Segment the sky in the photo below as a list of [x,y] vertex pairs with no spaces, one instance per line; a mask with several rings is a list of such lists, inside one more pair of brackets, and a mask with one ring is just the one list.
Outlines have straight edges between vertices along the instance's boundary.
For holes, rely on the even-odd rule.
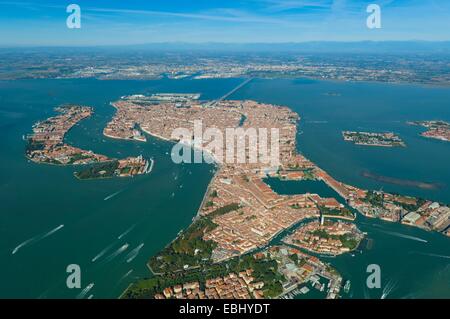
[[[236,0],[40,0],[0,0],[0,46],[71,46],[124,45],[167,42],[178,42],[201,43],[207,42],[240,43],[266,43],[324,41],[360,41],[364,40],[381,41],[399,41],[411,40],[450,41],[450,0]],[[69,29],[65,23],[69,14],[65,10],[69,4],[78,4],[81,9],[81,29]],[[368,4],[378,4],[381,9],[381,29],[369,29],[365,23],[369,15],[366,11]]]

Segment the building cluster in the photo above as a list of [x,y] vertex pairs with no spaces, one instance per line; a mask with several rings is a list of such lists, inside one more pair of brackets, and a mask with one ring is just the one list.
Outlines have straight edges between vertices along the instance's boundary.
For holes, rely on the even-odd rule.
[[[325,208],[339,212],[344,206],[332,198],[322,198],[316,194],[308,194],[285,196],[278,195],[266,184],[262,180],[258,174],[252,174],[243,170],[231,169],[225,165],[211,183],[209,194],[206,199],[207,204],[203,204],[200,214],[206,215],[232,203],[240,203],[240,208],[236,210],[213,218],[214,223],[219,226],[205,235],[203,239],[215,241],[218,245],[213,255],[213,260],[220,260],[244,253],[265,245],[275,236],[282,231],[307,218],[319,218],[321,208]],[[355,219],[352,215],[349,219]],[[336,212],[336,217],[340,216]]]
[[[118,110],[104,130],[105,135],[113,138],[128,139],[142,139],[138,132],[140,129],[146,133],[165,140],[181,141],[202,150],[212,156],[216,162],[232,164],[244,164],[246,168],[260,169],[263,167],[270,171],[271,158],[285,163],[294,155],[297,114],[284,107],[276,107],[251,101],[218,101],[213,104],[199,102],[196,95],[167,94],[162,97],[158,95],[152,97],[138,96],[124,97],[112,105]],[[215,136],[205,136],[206,129],[214,129],[223,141],[217,141]],[[271,132],[277,128],[277,135]],[[182,130],[190,134],[181,134]]]
[[[141,132],[137,124],[137,114],[131,111],[127,112],[123,112],[120,107],[122,104],[127,102],[117,102],[116,104],[112,104],[117,108],[116,114],[103,130],[103,134],[109,138],[129,140],[133,140],[145,142],[146,138]],[[138,105],[137,108],[141,108]]]
[[448,231],[450,227],[450,207],[441,204],[436,202],[427,201],[415,211],[409,212],[405,215],[403,217],[401,221],[403,223],[440,231],[448,235]]
[[[298,115],[286,108],[249,101],[216,101],[212,103],[203,103],[193,99],[189,102],[178,104],[164,96],[156,103],[140,96],[121,100],[113,104],[117,109],[116,115],[108,126],[112,131],[131,130],[138,126],[145,132],[162,139],[179,141],[181,137],[171,135],[178,128],[186,128],[195,135],[194,122],[201,121],[200,135],[206,128],[215,128],[223,132],[228,128],[279,128],[279,165],[272,167],[263,162],[221,162],[213,156],[220,166],[209,186],[199,210],[199,217],[209,216],[215,227],[205,232],[202,239],[215,242],[211,257],[212,262],[220,262],[267,246],[275,236],[304,220],[323,217],[346,217],[352,221],[355,217],[350,210],[333,198],[322,198],[315,194],[302,194],[287,196],[276,194],[263,180],[269,176],[291,179],[311,179],[321,180],[338,193],[348,205],[367,216],[419,226],[422,219],[425,228],[438,230],[448,235],[449,207],[430,202],[422,202],[416,198],[380,192],[372,192],[339,182],[296,151],[296,130]],[[307,256],[299,251],[291,248],[270,247],[261,253],[277,260],[280,272],[288,279],[283,285],[283,292],[291,291],[303,284],[308,283],[321,290],[327,289],[327,298],[338,298],[343,279],[331,268],[314,257]],[[364,236],[353,224],[327,221],[327,223],[312,222],[302,226],[286,239],[290,243],[315,252],[337,255],[355,249]],[[225,277],[208,281],[204,290],[196,286],[188,287],[181,286],[171,287],[156,298],[258,298],[254,291],[259,291],[257,287],[252,286],[240,275],[229,274]],[[208,151],[208,141],[194,145],[201,150]],[[246,154],[253,145],[249,142],[245,144]],[[188,136],[189,143],[196,137]]]
[[283,293],[280,297],[289,295],[292,291],[296,291],[300,287],[308,284],[321,291],[326,290],[326,297],[329,299],[335,299],[339,297],[342,284],[342,277],[331,267],[314,256],[307,255],[299,250],[288,246],[274,246],[269,248],[262,254],[266,254],[277,261],[278,265],[278,271],[284,276],[285,280],[283,284]]
[[298,210],[285,208],[279,208],[261,211],[246,207],[240,209],[215,218],[213,222],[219,226],[202,237],[206,240],[212,240],[218,244],[212,256],[215,261],[222,260],[237,255],[245,253],[268,244],[273,237],[285,229],[306,218],[315,216],[317,210],[313,209]]
[[437,139],[444,141],[450,141],[450,123],[443,121],[418,121],[414,122],[408,122],[408,124],[422,126],[428,129],[428,130],[422,133],[421,135],[425,137]]
[[265,297],[261,289],[264,287],[264,282],[260,281],[256,281],[252,275],[253,269],[250,268],[237,274],[231,273],[223,277],[219,277],[211,279],[206,279],[203,290],[199,282],[191,282],[177,285],[165,288],[162,292],[155,295],[154,298],[159,299],[254,299],[260,299]]
[[[258,259],[274,260],[277,264],[277,271],[281,276],[282,291],[278,297],[282,298],[296,292],[298,288],[310,285],[314,288],[326,294],[326,298],[333,299],[338,298],[342,285],[342,277],[328,264],[321,261],[316,257],[308,255],[297,249],[287,246],[272,246],[254,254],[253,258]],[[264,291],[266,285],[264,281],[259,281],[254,278],[254,270],[250,268],[236,273],[230,273],[223,277],[212,278],[201,282],[197,281],[191,282],[187,282],[164,288],[161,292],[155,294],[153,298],[160,299],[258,299],[265,298]]]
[[345,141],[350,141],[357,145],[376,146],[390,147],[401,146],[405,146],[405,144],[400,137],[395,134],[391,132],[383,133],[363,132],[347,131],[343,131],[342,134]]
[[[55,110],[61,114],[38,123],[33,126],[33,134],[28,135],[28,143],[26,151],[26,156],[35,162],[62,165],[78,165],[85,164],[114,162],[115,160],[103,155],[96,154],[91,151],[80,149],[64,143],[64,136],[70,129],[80,121],[92,115],[92,108],[84,106],[70,105],[58,107]],[[117,160],[117,166],[114,172],[109,173],[105,170],[100,169],[99,173],[80,174],[86,176],[94,178],[100,178],[106,176],[120,176],[124,177],[150,173],[154,161],[148,161],[141,156]],[[94,168],[93,172],[97,172]]]
[[122,177],[126,177],[144,174],[151,172],[153,164],[152,158],[150,161],[146,159],[141,155],[137,157],[130,157],[123,159],[118,160],[119,164],[116,170],[116,175]]
[[[241,128],[245,130],[253,128],[277,128],[279,132],[279,165],[273,167],[261,161],[240,163],[236,161],[223,163],[216,159],[221,165],[209,187],[199,211],[199,215],[208,215],[232,204],[239,204],[237,209],[213,215],[212,219],[217,227],[203,235],[203,240],[212,240],[217,244],[211,257],[215,261],[224,260],[234,256],[243,254],[266,245],[279,233],[307,218],[318,218],[322,211],[347,214],[340,203],[332,199],[321,199],[318,195],[307,194],[291,196],[281,196],[274,192],[262,179],[267,176],[288,176],[294,179],[312,178],[323,181],[340,195],[349,205],[367,216],[377,217],[392,221],[399,221],[405,216],[404,205],[387,201],[382,206],[377,206],[367,200],[368,191],[339,182],[303,156],[297,153],[296,142],[298,115],[287,108],[250,101],[241,101],[219,100],[212,103],[202,103],[195,99],[188,105],[177,106],[174,102],[163,101],[150,107],[146,104],[145,97],[126,98],[114,103],[117,112],[109,127],[116,131],[125,126],[129,130],[137,125],[147,133],[166,140],[180,140],[171,134],[178,128],[186,128],[195,134],[194,123],[197,119],[202,121],[201,133],[208,128],[216,128],[223,133],[228,128]],[[199,149],[208,150],[208,140],[196,145]],[[256,146],[249,141],[245,145],[246,155],[250,148]],[[229,145],[224,144],[224,154]],[[354,219],[354,215],[350,215],[348,219]],[[194,138],[188,135],[189,140]]]
[[[171,132],[177,127],[185,127],[182,122],[177,122],[183,120],[183,114],[178,114],[178,112],[183,113],[182,108],[185,111],[198,104],[199,94],[165,93],[158,93],[150,96],[140,95],[123,96],[120,101],[112,104],[117,110],[116,114],[103,130],[104,135],[111,138],[135,140],[145,142],[146,138],[141,131],[149,132],[149,125],[157,125],[153,130],[161,133],[158,137],[167,139],[171,139]],[[167,108],[167,105],[174,106],[175,108]]]
[[317,253],[333,255],[339,255],[348,252],[357,247],[350,247],[344,243],[341,236],[346,235],[346,240],[350,239],[357,243],[359,243],[363,238],[363,233],[359,231],[356,225],[339,221],[335,222],[325,221],[327,222],[322,223],[318,221],[314,221],[299,227],[290,235],[284,239],[285,242],[305,249]]
[[450,225],[450,206],[439,203],[423,200],[407,196],[395,195],[379,191],[367,192],[373,200],[369,200],[367,195],[356,202],[351,202],[357,210],[369,217],[380,218],[389,221],[400,222],[405,224],[422,228],[428,230],[432,230],[440,232],[448,236]]
[[424,201],[423,205],[419,205],[420,199],[414,197],[397,195],[392,194],[380,191],[369,191],[345,184],[337,181],[326,172],[317,167],[314,169],[315,177],[322,180],[344,198],[351,207],[368,217],[377,218],[392,222],[401,222],[406,224],[440,232],[448,236],[450,225],[450,206],[439,203],[434,203],[430,201]]
[[28,143],[26,153],[28,158],[35,162],[42,163],[46,163],[64,165],[75,164],[86,164],[98,162],[104,162],[110,160],[105,156],[96,154],[91,151],[83,150],[64,143],[64,136],[72,127],[82,120],[92,115],[92,108],[84,106],[68,105],[55,108],[60,114],[37,123],[33,127],[33,133],[28,136]]
[[[213,240],[218,244],[213,254],[213,260],[221,260],[244,253],[265,245],[277,234],[303,219],[318,216],[319,211],[316,204],[307,195],[291,196],[279,196],[261,179],[268,174],[273,174],[277,171],[261,161],[239,163],[235,161],[231,164],[223,163],[211,184],[199,213],[205,215],[231,204],[240,204],[240,209],[216,216],[212,221],[219,226],[203,236],[205,240]],[[297,157],[295,150],[295,138],[298,115],[286,108],[249,101],[218,101],[212,108],[210,104],[202,105],[194,101],[190,107],[178,107],[173,103],[165,102],[147,107],[145,97],[124,98],[114,104],[117,109],[116,115],[107,127],[116,131],[124,131],[123,126],[129,129],[138,125],[147,133],[167,140],[174,139],[172,132],[179,127],[194,130],[193,124],[195,120],[201,120],[203,128],[216,128],[223,132],[228,128],[240,127],[245,130],[251,128],[279,128],[279,148],[280,162],[286,165],[293,163],[298,166],[302,160]],[[256,145],[245,142],[246,152]],[[206,141],[200,148],[206,148]],[[237,143],[233,143],[232,147],[237,147]],[[226,143],[224,153],[228,151]]]
[[213,222],[219,226],[204,235],[204,240],[214,240],[218,245],[213,254],[213,260],[220,260],[244,253],[265,245],[278,233],[304,219],[319,216],[319,210],[315,202],[311,199],[309,194],[289,196],[280,196],[264,183],[259,175],[245,170],[233,169],[225,165],[222,171],[218,172],[210,187],[210,194],[215,194],[207,198],[208,204],[203,205],[200,214],[207,215],[212,212],[231,203],[241,204],[239,209],[214,217]]
[[278,174],[281,179],[290,180],[302,180],[306,178],[306,176],[305,171],[299,170],[282,170],[284,171],[279,171]]

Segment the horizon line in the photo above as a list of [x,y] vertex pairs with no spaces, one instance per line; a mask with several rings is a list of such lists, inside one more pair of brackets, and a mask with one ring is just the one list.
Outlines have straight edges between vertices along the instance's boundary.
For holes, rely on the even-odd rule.
[[358,44],[369,43],[376,44],[380,43],[393,44],[399,43],[432,44],[450,44],[450,40],[433,40],[412,39],[408,40],[356,40],[340,41],[326,40],[304,41],[256,42],[230,42],[208,41],[199,42],[183,41],[168,41],[148,42],[128,44],[79,44],[71,45],[63,44],[65,45],[51,44],[42,45],[28,44],[6,44],[4,45],[0,44],[0,49],[31,48],[99,48],[122,47],[147,46],[162,45],[168,45],[172,46],[177,45],[189,45],[194,46],[209,45],[238,46],[267,45],[271,45],[275,44],[280,45],[291,45],[314,44]]

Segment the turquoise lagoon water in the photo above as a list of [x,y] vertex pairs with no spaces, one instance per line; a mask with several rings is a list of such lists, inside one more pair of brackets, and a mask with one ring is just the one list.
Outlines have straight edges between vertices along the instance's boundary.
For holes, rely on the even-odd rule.
[[[102,136],[102,129],[115,110],[108,104],[125,94],[165,92],[185,92],[202,93],[202,99],[218,98],[239,84],[242,79],[212,80],[165,80],[151,81],[43,80],[11,81],[0,82],[0,128],[3,135],[1,141],[0,199],[2,208],[0,215],[0,248],[1,282],[0,297],[56,298],[106,298],[117,297],[132,281],[150,275],[145,265],[148,258],[169,243],[179,231],[187,226],[196,212],[214,170],[213,166],[204,164],[176,165],[170,159],[171,144],[150,138],[147,143],[111,140]],[[299,125],[298,150],[340,180],[357,186],[419,196],[450,203],[450,144],[420,137],[421,128],[405,125],[406,120],[450,119],[450,89],[400,85],[330,82],[299,79],[295,80],[254,80],[229,97],[233,99],[250,99],[289,106],[303,117]],[[373,220],[358,216],[357,224],[373,241],[373,247],[353,257],[349,254],[326,259],[353,283],[350,294],[344,297],[371,298],[446,297],[450,297],[449,238],[402,225]],[[25,159],[22,135],[29,132],[33,123],[53,115],[52,108],[62,103],[78,103],[94,106],[95,116],[82,122],[69,132],[65,139],[76,146],[115,157],[143,154],[156,160],[152,174],[134,178],[91,181],[78,181],[73,177],[74,167],[60,167],[34,164]],[[359,147],[342,141],[341,130],[395,131],[404,139],[408,147],[392,149]],[[395,178],[436,183],[440,187],[430,190],[384,183],[362,177],[364,171]],[[272,187],[282,193],[316,192],[328,196],[334,193],[323,184],[283,184],[271,181]],[[83,288],[93,283],[93,288],[84,294],[66,287],[66,267],[70,264],[80,264]],[[365,289],[366,267],[373,262],[381,265],[383,288],[376,290]],[[13,254],[13,249],[28,239],[34,239]],[[143,245],[134,260],[127,261]],[[59,229],[45,237],[52,229]]]

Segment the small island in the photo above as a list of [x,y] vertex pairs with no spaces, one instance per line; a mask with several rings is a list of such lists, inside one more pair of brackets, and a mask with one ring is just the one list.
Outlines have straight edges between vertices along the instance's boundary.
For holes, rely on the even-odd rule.
[[324,221],[323,219],[320,221],[314,221],[301,226],[292,234],[286,237],[283,241],[287,244],[293,245],[307,250],[316,253],[331,255],[336,256],[353,250],[357,248],[364,237],[364,234],[353,224],[340,221]]
[[64,139],[67,132],[82,120],[91,116],[93,113],[92,107],[67,104],[60,106],[54,109],[60,114],[37,123],[33,127],[33,133],[27,136],[26,154],[27,158],[34,162],[42,164],[65,165],[81,165],[94,164],[90,167],[73,174],[79,179],[85,179],[108,178],[116,176],[124,177],[145,174],[149,173],[152,169],[153,165],[153,160],[148,161],[141,156],[122,159],[115,159],[86,150],[74,147],[65,143]]
[[141,156],[135,157],[129,157],[124,159],[118,160],[114,160],[104,163],[100,163],[93,166],[87,169],[74,173],[75,177],[82,180],[93,179],[105,178],[118,177],[127,177],[144,174],[150,173],[152,169],[154,161],[151,158],[149,161],[145,159]]
[[33,133],[27,136],[26,156],[35,163],[43,163],[59,165],[68,165],[87,164],[110,161],[108,157],[74,147],[64,143],[65,134],[80,121],[91,116],[93,112],[91,108],[86,106],[68,105],[64,105],[54,109],[60,114],[37,123],[33,127]]
[[424,127],[428,129],[428,130],[422,133],[421,132],[421,136],[429,138],[432,138],[440,140],[449,142],[450,140],[450,123],[443,121],[415,121],[411,122],[407,122],[407,124],[412,125],[416,125]]
[[406,146],[400,137],[391,132],[381,133],[364,132],[348,131],[343,131],[342,134],[345,141],[350,141],[357,145],[373,146],[390,147],[404,147]]

